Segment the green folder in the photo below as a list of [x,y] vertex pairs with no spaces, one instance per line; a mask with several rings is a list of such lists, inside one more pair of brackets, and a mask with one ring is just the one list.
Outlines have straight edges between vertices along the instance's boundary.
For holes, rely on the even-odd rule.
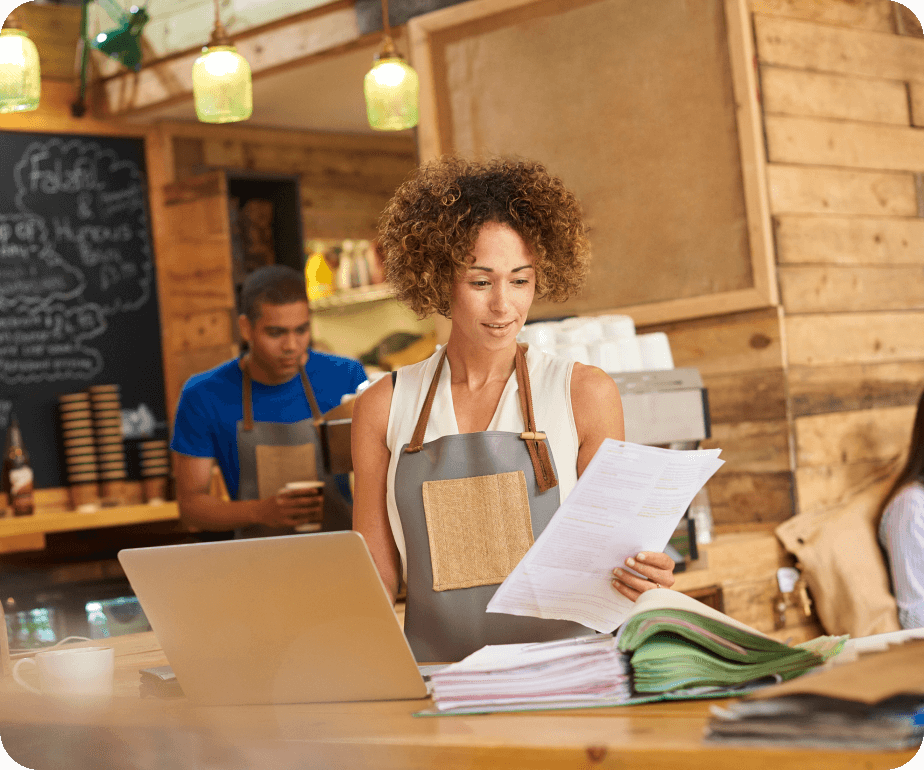
[[644,592],[619,631],[618,649],[631,654],[634,689],[638,693],[658,693],[704,686],[723,687],[739,685],[769,676],[784,680],[793,678],[822,663],[841,648],[846,637],[822,637],[807,643],[791,647],[775,640],[683,594],[663,589]]

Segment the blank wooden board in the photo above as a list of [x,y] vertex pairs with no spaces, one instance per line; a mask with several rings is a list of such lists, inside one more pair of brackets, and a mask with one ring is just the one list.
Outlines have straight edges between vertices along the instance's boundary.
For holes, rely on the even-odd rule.
[[[541,0],[534,2],[481,0],[414,20],[426,29],[425,46],[415,45],[415,61],[423,49],[424,82],[432,84],[432,125],[425,125],[427,110],[422,110],[422,161],[443,152],[472,157],[511,155],[540,160],[576,193],[585,209],[594,256],[584,294],[562,306],[537,302],[531,315],[541,317],[655,305],[660,309],[644,318],[647,322],[717,312],[709,297],[749,295],[750,307],[771,304],[756,286],[737,107],[724,0]],[[482,7],[482,13],[464,15],[465,5]],[[684,305],[678,316],[671,313],[679,300]]]

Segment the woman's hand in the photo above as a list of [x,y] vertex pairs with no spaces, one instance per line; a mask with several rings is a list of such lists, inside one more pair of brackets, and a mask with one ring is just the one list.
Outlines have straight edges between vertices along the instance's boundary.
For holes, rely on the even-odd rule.
[[671,588],[675,581],[673,571],[675,564],[673,560],[664,553],[654,552],[643,552],[626,560],[626,565],[636,572],[646,577],[639,577],[628,570],[620,568],[614,569],[613,587],[623,595],[634,602],[642,593],[653,588]]

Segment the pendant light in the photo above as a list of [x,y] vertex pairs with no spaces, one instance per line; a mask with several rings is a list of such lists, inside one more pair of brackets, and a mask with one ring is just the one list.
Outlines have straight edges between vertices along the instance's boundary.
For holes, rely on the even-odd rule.
[[244,57],[238,54],[221,22],[218,0],[214,0],[216,18],[215,27],[208,45],[194,63],[192,72],[193,88],[196,112],[200,121],[210,123],[224,123],[247,120],[252,114],[252,86],[250,66]]
[[388,13],[388,0],[382,0],[383,27],[384,37],[382,51],[376,56],[376,63],[364,78],[364,91],[369,125],[375,130],[392,131],[403,130],[416,126],[418,122],[418,104],[419,82],[417,72],[396,52],[390,32]]
[[6,113],[35,110],[39,106],[41,86],[40,67],[38,52],[35,45],[21,27],[15,10],[9,14],[5,25],[0,33],[0,113]]

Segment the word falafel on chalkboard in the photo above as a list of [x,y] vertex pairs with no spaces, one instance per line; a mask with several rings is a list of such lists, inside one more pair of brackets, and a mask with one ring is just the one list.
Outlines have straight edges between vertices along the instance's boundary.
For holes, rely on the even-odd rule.
[[142,424],[138,438],[164,434],[166,422],[159,319],[149,225],[143,142],[139,139],[7,132],[0,133],[0,276],[0,436],[15,411],[31,454],[38,488],[65,484],[57,441],[57,396],[99,383],[120,383],[124,416],[134,425]]

